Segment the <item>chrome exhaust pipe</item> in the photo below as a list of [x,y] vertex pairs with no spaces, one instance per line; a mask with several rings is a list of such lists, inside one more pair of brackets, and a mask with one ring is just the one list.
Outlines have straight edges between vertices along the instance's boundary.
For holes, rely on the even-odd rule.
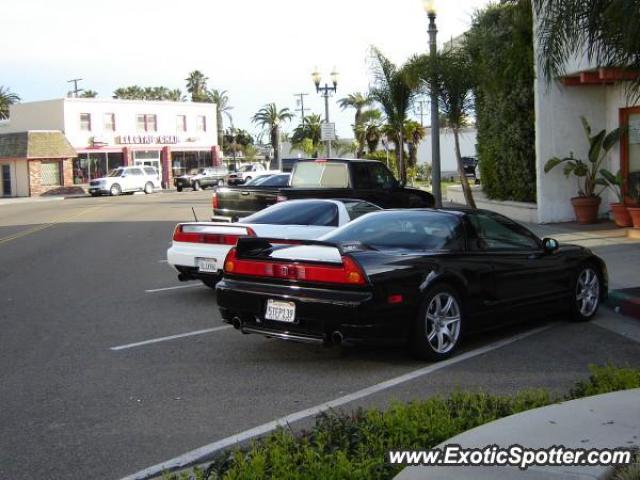
[[331,340],[333,344],[338,346],[342,344],[343,340],[343,335],[338,329],[331,334]]
[[234,316],[232,320],[232,324],[235,329],[239,330],[241,329],[242,323],[241,319],[237,316]]

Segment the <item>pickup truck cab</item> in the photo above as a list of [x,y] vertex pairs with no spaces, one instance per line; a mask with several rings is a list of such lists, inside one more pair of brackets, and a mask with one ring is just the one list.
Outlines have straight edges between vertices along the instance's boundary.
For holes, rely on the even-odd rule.
[[426,208],[434,206],[434,197],[428,192],[419,189],[406,187],[396,180],[391,172],[383,163],[373,160],[347,159],[313,159],[296,161],[287,187],[272,188],[245,186],[224,188],[216,190],[212,200],[214,216],[235,219],[246,216],[281,201],[305,198],[358,198],[386,208]]

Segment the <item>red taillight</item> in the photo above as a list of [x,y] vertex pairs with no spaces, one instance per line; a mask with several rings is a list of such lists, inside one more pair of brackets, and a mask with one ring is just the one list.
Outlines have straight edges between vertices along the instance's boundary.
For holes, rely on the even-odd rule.
[[393,294],[395,295],[390,295],[387,300],[389,304],[398,304],[403,302],[403,296],[399,294]]
[[213,209],[218,209],[219,207],[219,200],[216,191],[214,191],[212,195],[212,205]]
[[227,255],[224,264],[224,272],[229,274],[281,279],[293,281],[300,281],[312,283],[323,283],[357,285],[364,285],[366,282],[364,273],[358,264],[351,257],[343,256],[341,265],[316,264],[300,262],[277,262],[248,259],[237,259],[236,248],[232,248]]
[[222,233],[191,231],[184,231],[185,225],[178,225],[174,231],[173,240],[175,242],[200,243],[205,244],[213,244],[230,245],[235,246],[239,238],[247,236],[255,237],[256,235],[252,229],[248,227],[242,227],[246,229],[246,235],[242,235]]

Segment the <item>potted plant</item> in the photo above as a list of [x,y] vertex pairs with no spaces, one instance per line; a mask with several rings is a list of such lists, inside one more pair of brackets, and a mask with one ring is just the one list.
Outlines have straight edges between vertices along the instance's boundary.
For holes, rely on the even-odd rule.
[[636,184],[634,189],[629,192],[629,194],[633,199],[635,203],[633,206],[628,206],[627,209],[630,215],[634,229],[640,229],[640,184]]
[[[582,224],[596,223],[601,200],[600,195],[606,186],[604,179],[600,175],[601,165],[611,149],[618,143],[622,132],[618,128],[608,133],[603,129],[593,136],[589,124],[585,117],[580,117],[589,146],[587,160],[578,159],[573,157],[573,152],[569,157],[561,158],[555,157],[548,160],[544,167],[545,174],[560,164],[564,164],[564,174],[568,177],[573,174],[577,178],[578,188],[578,196],[571,198],[577,221]],[[598,186],[604,187],[597,192]]]
[[613,215],[615,224],[620,227],[630,227],[632,223],[631,217],[626,206],[624,204],[624,198],[622,192],[622,178],[620,170],[615,175],[606,169],[601,169],[600,174],[607,186],[609,188],[614,191],[619,201],[615,203],[610,203],[611,210]]

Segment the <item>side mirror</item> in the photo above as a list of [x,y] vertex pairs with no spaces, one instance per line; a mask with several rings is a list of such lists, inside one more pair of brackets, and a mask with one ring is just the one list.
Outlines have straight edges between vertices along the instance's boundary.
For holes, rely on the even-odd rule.
[[558,241],[552,238],[543,238],[542,243],[543,249],[545,253],[554,253],[559,249],[559,245]]
[[125,178],[126,176],[126,174],[122,174],[121,177],[121,178]]

